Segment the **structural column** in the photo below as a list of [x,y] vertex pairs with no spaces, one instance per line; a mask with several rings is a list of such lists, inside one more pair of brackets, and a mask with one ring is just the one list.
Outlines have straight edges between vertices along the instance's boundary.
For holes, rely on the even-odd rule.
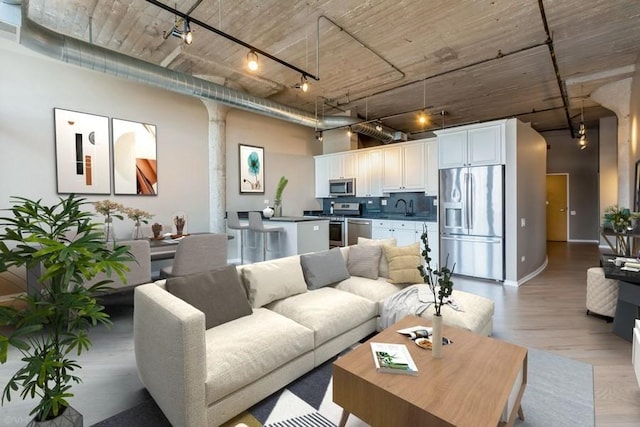
[[207,109],[209,117],[208,142],[209,162],[209,230],[216,233],[226,233],[225,219],[226,205],[226,116],[230,108],[221,103],[205,100],[201,100]]
[[630,136],[630,125],[629,121],[630,107],[631,78],[627,78],[600,87],[591,93],[591,98],[606,108],[610,109],[616,114],[618,122],[617,134],[618,164],[618,193],[617,202],[619,206],[629,207],[633,207],[632,190],[631,184],[633,180],[633,159],[631,155]]

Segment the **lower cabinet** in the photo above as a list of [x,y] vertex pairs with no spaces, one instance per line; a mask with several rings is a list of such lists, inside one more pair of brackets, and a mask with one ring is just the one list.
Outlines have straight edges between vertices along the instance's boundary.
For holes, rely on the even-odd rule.
[[[392,237],[396,238],[398,246],[406,246],[420,241],[423,230],[423,226],[426,225],[429,245],[431,250],[430,253],[432,267],[437,269],[439,257],[439,239],[438,226],[436,222],[405,221],[393,220],[373,220],[372,225],[372,239],[384,239]],[[421,245],[421,251],[425,248]]]

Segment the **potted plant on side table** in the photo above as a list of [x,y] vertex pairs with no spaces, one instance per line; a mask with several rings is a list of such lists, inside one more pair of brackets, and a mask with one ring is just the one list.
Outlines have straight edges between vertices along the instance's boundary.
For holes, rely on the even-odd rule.
[[101,224],[94,222],[92,214],[81,209],[86,202],[71,195],[50,206],[21,197],[15,197],[13,207],[7,210],[13,215],[0,218],[0,273],[11,267],[41,268],[41,292],[17,297],[13,306],[0,306],[0,326],[12,326],[10,334],[0,336],[0,363],[6,363],[8,356],[8,349],[11,345],[20,351],[24,363],[8,381],[2,393],[2,402],[11,400],[12,393],[20,391],[22,399],[38,397],[39,402],[29,415],[36,416],[29,425],[82,425],[82,416],[69,406],[68,399],[73,396],[70,384],[82,382],[76,372],[81,366],[69,357],[73,351],[79,355],[90,348],[91,342],[87,332],[90,327],[99,324],[111,324],[108,315],[98,303],[94,295],[108,289],[109,279],[88,287],[82,285],[101,271],[109,276],[114,273],[125,281],[124,273],[128,268],[125,263],[134,259],[125,246],[116,246],[112,249],[107,249]]
[[427,229],[425,224],[421,238],[424,248],[421,253],[426,263],[417,267],[424,281],[428,286],[433,295],[433,301],[435,313],[433,317],[432,326],[432,356],[435,358],[441,358],[442,342],[442,321],[441,308],[446,298],[452,295],[453,287],[453,283],[451,277],[455,268],[455,263],[450,270],[448,267],[448,255],[444,266],[439,269],[433,269],[431,263],[432,259],[429,254],[431,250],[429,246]]

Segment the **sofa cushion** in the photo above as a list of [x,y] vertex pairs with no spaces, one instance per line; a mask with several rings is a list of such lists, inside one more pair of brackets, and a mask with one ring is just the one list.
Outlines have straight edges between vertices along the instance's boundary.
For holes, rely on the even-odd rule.
[[328,250],[300,255],[300,262],[304,276],[308,289],[312,290],[336,283],[349,277],[349,273],[346,266],[340,250],[338,247]]
[[351,277],[338,283],[334,287],[335,289],[351,293],[369,299],[377,304],[377,312],[379,315],[384,299],[389,296],[396,293],[405,288],[405,285],[389,283],[386,278],[381,277],[376,280],[373,280],[357,276],[351,276]]
[[[381,247],[387,245],[396,246],[397,242],[396,238],[380,239],[376,240],[358,237],[357,245],[377,245]],[[380,258],[378,275],[389,279],[389,272],[388,263],[383,253]]]
[[420,244],[417,242],[413,244],[401,247],[387,245],[383,246],[386,258],[389,265],[389,280],[391,283],[402,284],[402,283],[409,284],[423,283],[423,279],[418,270],[417,267],[421,265],[422,260],[420,252]]
[[246,294],[234,265],[191,275],[171,277],[166,280],[166,287],[167,291],[190,304],[205,314],[205,325],[207,329],[252,313]]
[[325,287],[274,302],[265,307],[270,309],[314,331],[315,341],[315,348],[330,340],[377,316],[377,304],[365,298],[329,287]]
[[350,248],[348,255],[347,268],[351,276],[358,276],[376,280],[378,276],[380,258],[382,254],[382,250],[380,246],[376,245],[355,245]]
[[[262,377],[305,354],[313,351],[313,331],[285,317],[264,308],[256,308],[252,314],[218,326],[205,332],[207,378],[205,384],[207,405],[210,405],[222,398],[255,382]],[[308,368],[313,369],[313,361]]]
[[273,301],[293,295],[299,294],[307,291],[305,280],[303,275],[299,256],[296,255],[283,258],[246,265],[241,267],[243,281],[245,286],[250,304],[254,308],[261,307]]

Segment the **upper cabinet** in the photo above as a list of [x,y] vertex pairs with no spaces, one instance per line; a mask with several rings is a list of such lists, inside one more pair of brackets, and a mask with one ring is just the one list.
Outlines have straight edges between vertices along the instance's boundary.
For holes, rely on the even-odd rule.
[[[321,198],[330,197],[329,192],[329,180],[333,179],[350,178],[356,178],[358,174],[358,160],[356,152],[346,152],[343,153],[315,156],[315,198]],[[356,190],[358,183],[356,179]]]
[[332,156],[315,156],[315,198],[324,198],[329,197],[330,189],[329,190],[330,165]]
[[397,144],[392,146],[388,146],[383,149],[383,179],[382,188],[384,192],[409,191],[425,191],[425,145],[423,141],[401,144]]
[[438,181],[439,177],[438,166],[438,146],[436,137],[425,141],[425,166],[424,170],[425,174],[425,195],[430,196],[438,196]]
[[357,151],[357,167],[358,173],[356,177],[356,197],[383,197],[382,184],[382,149],[373,149],[371,150],[361,150]]
[[449,130],[436,131],[438,144],[439,169],[483,165],[505,164],[505,121],[500,121],[483,124],[465,126]]

